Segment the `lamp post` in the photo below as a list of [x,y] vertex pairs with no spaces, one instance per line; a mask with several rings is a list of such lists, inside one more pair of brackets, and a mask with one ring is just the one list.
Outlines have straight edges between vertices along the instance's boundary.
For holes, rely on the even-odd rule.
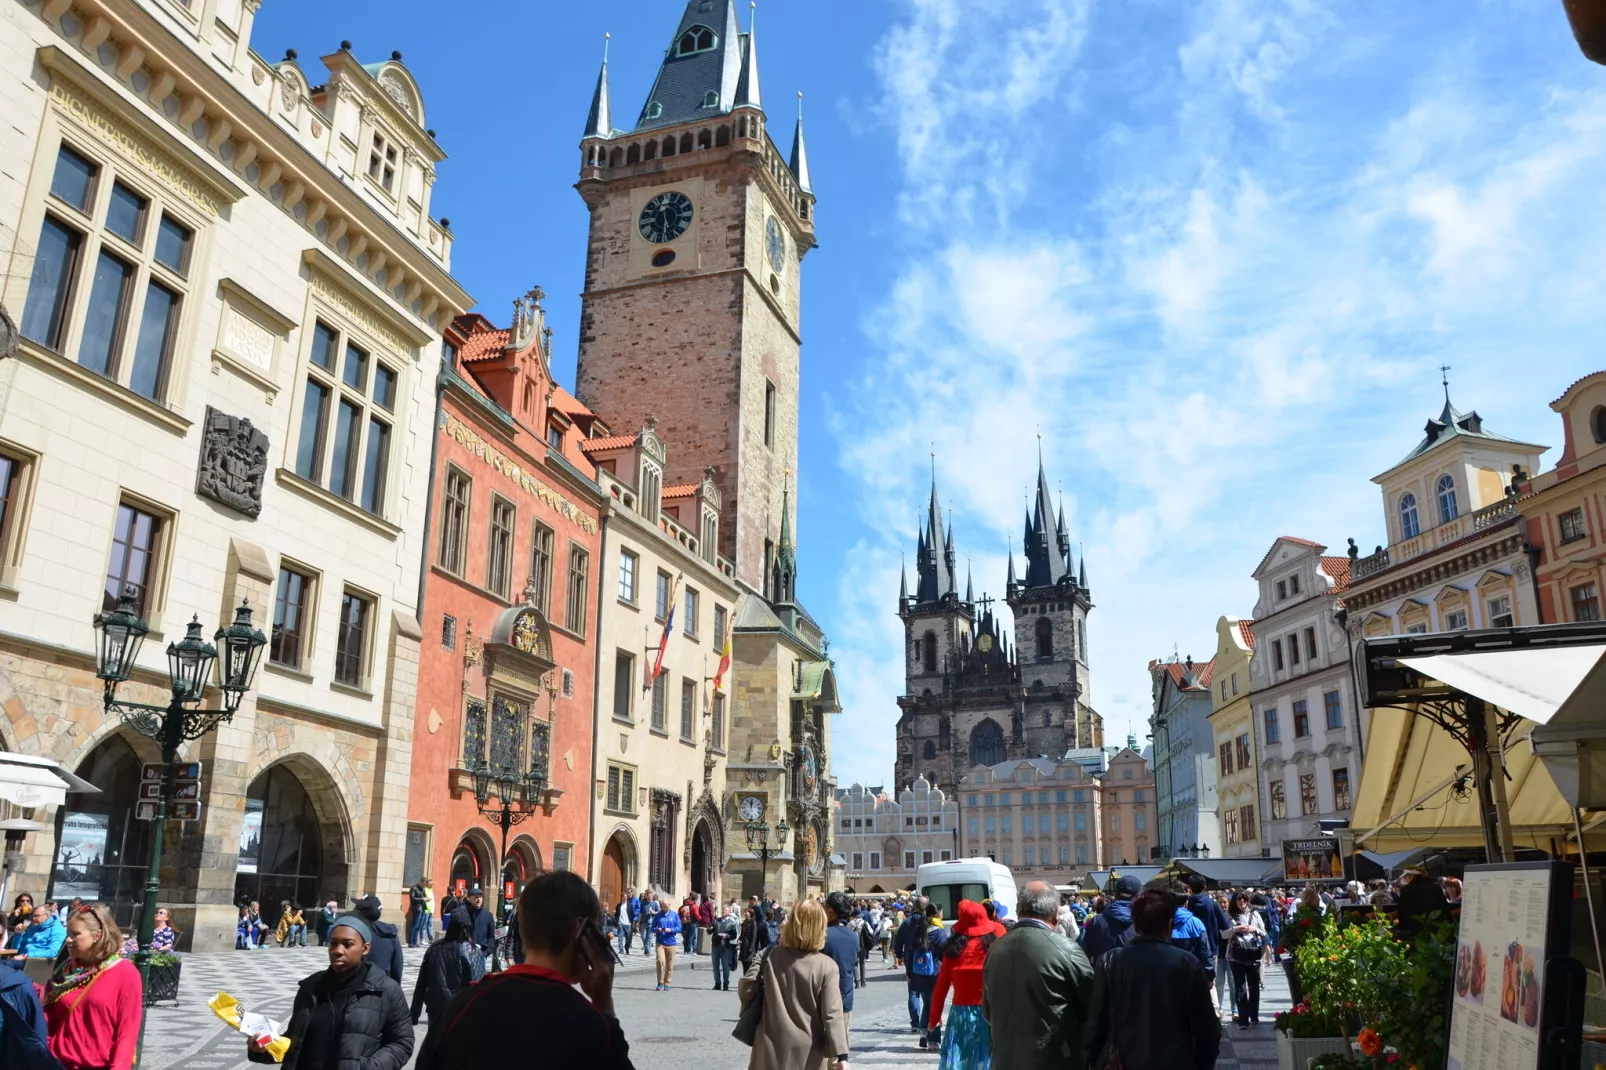
[[[473,771],[476,801],[480,815],[493,819],[501,829],[501,841],[498,874],[498,920],[505,925],[507,920],[506,871],[509,830],[534,814],[540,808],[545,786],[544,775],[534,770],[521,777],[505,769],[495,769],[482,764]],[[492,970],[501,970],[501,940],[493,946]],[[497,804],[490,804],[494,795]]]
[[[261,631],[252,626],[252,611],[246,599],[236,609],[233,623],[216,631],[213,644],[205,641],[197,614],[188,625],[183,639],[170,643],[167,649],[171,696],[166,706],[119,701],[115,689],[130,678],[149,627],[135,610],[133,588],[127,588],[111,612],[97,614],[92,623],[98,634],[97,677],[104,682],[103,706],[107,714],[117,714],[137,732],[160,743],[164,773],[157,802],[135,959],[144,983],[148,983],[148,964],[158,898],[165,828],[179,747],[183,742],[202,738],[220,724],[231,721],[249,690],[267,640]],[[222,709],[199,709],[215,661],[218,669],[217,685],[222,693]]]
[[777,834],[775,845],[772,849],[769,836],[772,829],[767,823],[759,821],[749,821],[746,825],[746,839],[749,850],[759,854],[761,858],[760,885],[760,900],[764,898],[765,887],[767,880],[767,866],[772,854],[778,854],[784,847],[790,828],[783,817],[774,830]]

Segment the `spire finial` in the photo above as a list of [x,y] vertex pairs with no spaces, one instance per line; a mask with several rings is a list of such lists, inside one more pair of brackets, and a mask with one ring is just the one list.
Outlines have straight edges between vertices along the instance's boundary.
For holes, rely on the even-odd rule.
[[804,93],[800,89],[797,93],[798,107],[798,121],[802,123],[803,117],[803,103]]
[[603,63],[606,64],[609,58],[609,51],[611,39],[611,32],[605,32],[604,39],[604,48]]
[[1446,406],[1450,404],[1450,399],[1448,389],[1448,371],[1452,370],[1452,366],[1445,364],[1438,367],[1441,372],[1441,381],[1444,389]]
[[750,0],[749,9],[750,7],[749,26],[748,32],[750,35],[753,31],[756,23],[756,0]]

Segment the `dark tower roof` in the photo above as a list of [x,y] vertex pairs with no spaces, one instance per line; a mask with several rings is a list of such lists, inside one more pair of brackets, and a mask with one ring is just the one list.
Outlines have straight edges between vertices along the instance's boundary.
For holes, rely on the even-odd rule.
[[[742,38],[733,0],[690,0],[665,53],[658,77],[638,120],[636,130],[656,129],[731,111],[743,64]],[[756,80],[748,90],[757,99]],[[710,93],[714,94],[712,106],[708,102]]]
[[782,516],[780,522],[779,543],[777,549],[773,586],[774,602],[779,603],[796,603],[796,556],[791,534],[788,479],[783,486]]
[[604,56],[586,125],[584,137],[607,137],[612,135],[611,98],[609,85],[607,49],[605,44]]
[[749,107],[762,109],[757,49],[756,44],[756,19],[751,14],[749,32],[743,36],[743,44],[740,71],[734,96],[730,107]]
[[812,194],[812,188],[805,141],[802,111],[802,94],[800,91],[798,116],[789,163],[790,168],[801,190]]
[[1057,543],[1068,547],[1068,538],[1062,538],[1054,530],[1054,516],[1045,469],[1040,458],[1036,499],[1032,513],[1028,517],[1025,552],[1027,559],[1026,588],[1042,588],[1054,586],[1070,573],[1066,552]]
[[956,592],[953,571],[954,553],[951,530],[945,533],[935,479],[933,475],[927,522],[918,539],[916,602],[922,604],[935,603]]

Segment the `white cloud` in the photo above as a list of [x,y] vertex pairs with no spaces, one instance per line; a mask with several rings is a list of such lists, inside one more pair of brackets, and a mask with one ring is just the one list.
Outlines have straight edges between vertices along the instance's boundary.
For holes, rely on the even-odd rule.
[[[1425,0],[1440,39],[1381,35],[1394,8],[1382,0],[1355,0],[1338,17],[1316,0],[1223,0],[1112,5],[1043,0],[1022,10],[994,0],[909,0],[879,46],[881,117],[901,146],[899,257],[885,292],[862,317],[872,356],[832,420],[866,530],[842,577],[832,629],[854,736],[833,758],[840,780],[889,781],[902,671],[901,628],[893,615],[899,551],[912,551],[916,512],[924,507],[928,451],[936,450],[944,502],[955,506],[960,555],[977,554],[978,588],[999,589],[1005,540],[1019,540],[1022,486],[1030,482],[1039,429],[1051,481],[1062,480],[1074,539],[1085,543],[1094,598],[1092,696],[1113,738],[1147,717],[1147,659],[1172,652],[1210,657],[1216,616],[1246,614],[1255,597],[1247,576],[1277,534],[1306,535],[1341,553],[1346,534],[1369,546],[1381,528],[1373,475],[1405,453],[1435,406],[1438,363],[1455,364],[1456,397],[1506,434],[1555,438],[1544,403],[1596,359],[1590,339],[1606,328],[1606,311],[1593,293],[1606,262],[1606,205],[1595,192],[1606,144],[1606,94],[1575,54],[1522,51],[1527,16],[1504,6]],[[1505,68],[1469,60],[1501,45]]]

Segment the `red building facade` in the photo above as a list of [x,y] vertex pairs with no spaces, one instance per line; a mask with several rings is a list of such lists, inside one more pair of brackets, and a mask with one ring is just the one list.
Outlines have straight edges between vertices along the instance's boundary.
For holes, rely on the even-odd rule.
[[[422,611],[423,640],[413,754],[405,880],[431,876],[437,893],[481,885],[492,903],[506,881],[516,890],[536,869],[584,868],[590,855],[589,830],[601,498],[578,443],[592,433],[593,415],[553,382],[539,290],[516,303],[513,327],[499,330],[479,314],[459,317],[448,331],[437,423]],[[532,814],[504,833],[494,789],[482,815],[473,774],[478,767],[531,785],[512,794],[532,800]]]

